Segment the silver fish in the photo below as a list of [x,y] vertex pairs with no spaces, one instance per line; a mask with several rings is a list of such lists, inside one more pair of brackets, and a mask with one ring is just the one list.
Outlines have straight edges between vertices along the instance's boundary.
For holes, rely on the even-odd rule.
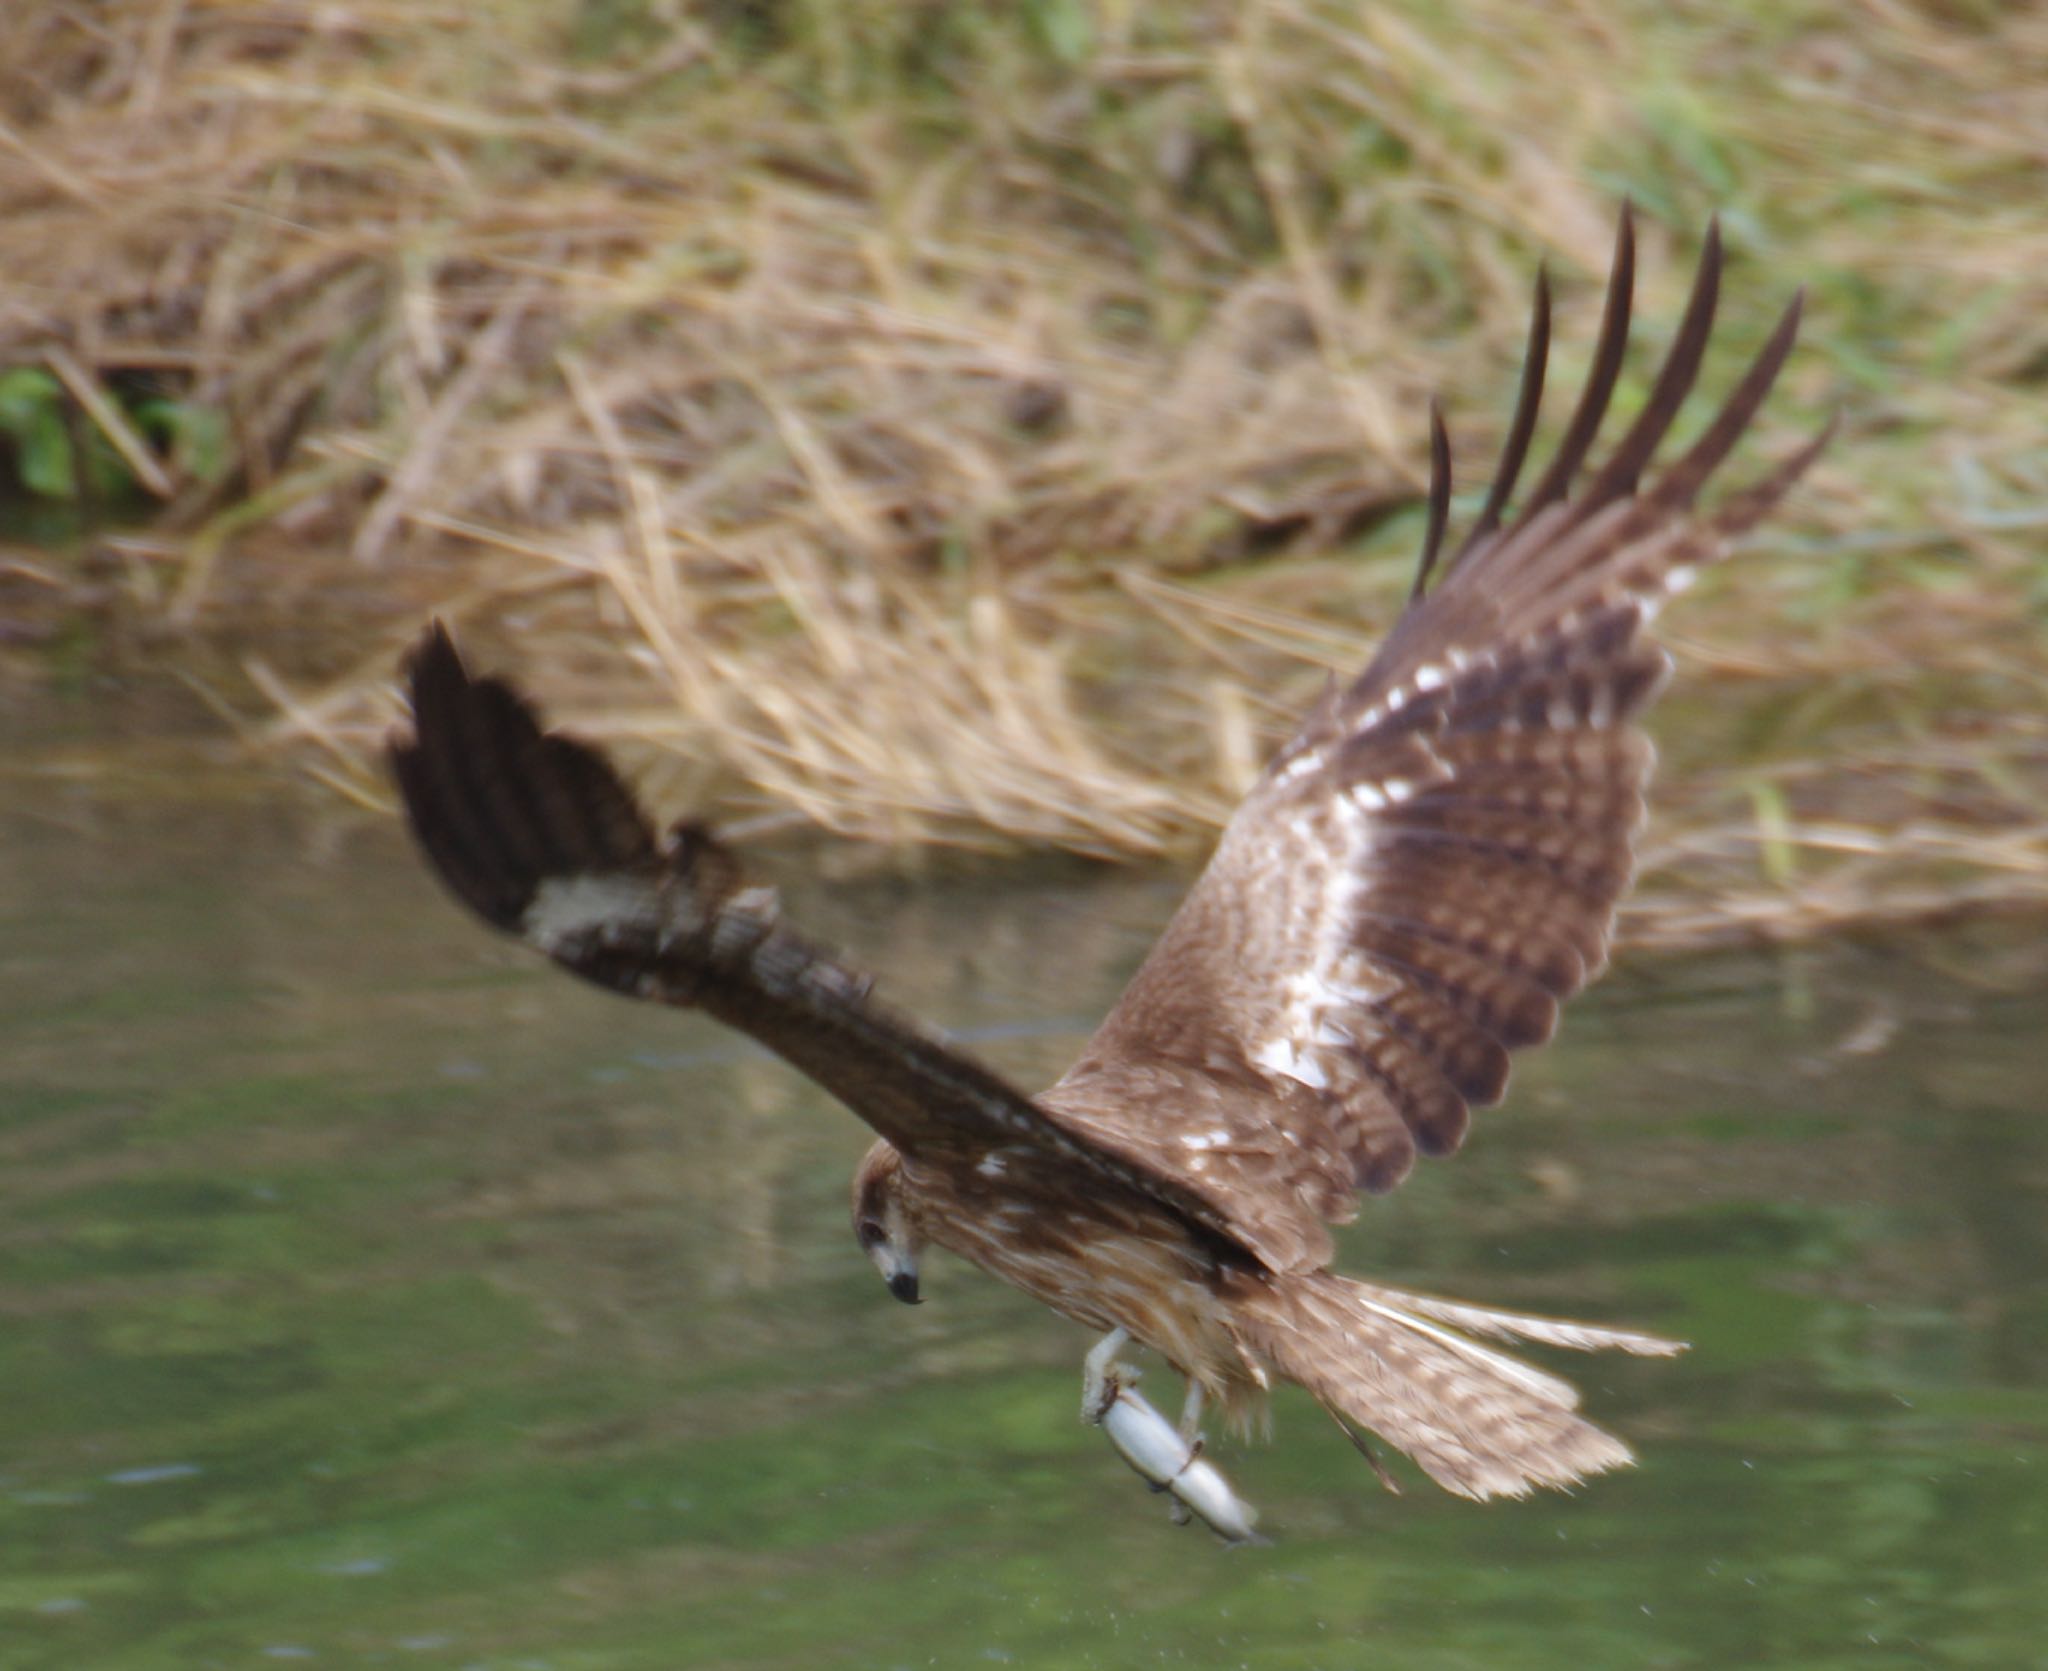
[[1121,1457],[1156,1489],[1167,1491],[1231,1547],[1267,1542],[1255,1532],[1257,1511],[1237,1496],[1217,1468],[1202,1457],[1154,1407],[1125,1383],[1111,1382],[1105,1406],[1097,1419]]

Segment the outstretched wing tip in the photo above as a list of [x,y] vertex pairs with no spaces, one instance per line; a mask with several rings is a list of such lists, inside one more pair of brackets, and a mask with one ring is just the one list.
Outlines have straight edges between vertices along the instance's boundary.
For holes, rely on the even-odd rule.
[[401,674],[416,703],[419,690],[423,682],[451,679],[468,682],[467,670],[449,628],[439,615],[432,615],[414,636],[400,657]]
[[657,859],[658,843],[631,790],[600,750],[548,728],[526,695],[501,677],[471,675],[444,621],[434,618],[423,628],[400,662],[410,713],[392,728],[386,749],[415,841],[438,875],[460,900],[497,929],[523,934],[527,913],[547,883],[646,868]]
[[403,713],[387,733],[387,750],[396,762],[401,754],[416,757],[427,743],[424,716],[432,711],[438,699],[444,713],[458,701],[473,683],[449,629],[439,616],[431,616],[399,657],[400,682],[405,705]]
[[1409,596],[1411,606],[1423,597],[1439,558],[1448,524],[1452,487],[1452,459],[1449,437],[1439,400],[1433,395],[1429,403],[1430,476],[1427,498],[1427,522],[1424,542]]

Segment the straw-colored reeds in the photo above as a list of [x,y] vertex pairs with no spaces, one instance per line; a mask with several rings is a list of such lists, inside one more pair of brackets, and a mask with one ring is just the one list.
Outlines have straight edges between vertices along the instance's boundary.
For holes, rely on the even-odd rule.
[[[1683,663],[1640,933],[1673,939],[1772,934],[2048,894],[2048,227],[2038,183],[2048,139],[2048,17],[2033,8],[1914,8],[1878,0],[1796,16],[1774,6],[1262,3],[1178,8],[1040,0],[1020,6],[532,0],[12,0],[0,78],[0,363],[48,366],[162,513],[119,546],[138,606],[164,629],[245,636],[248,711],[274,706],[265,738],[369,796],[396,650],[431,608],[592,734],[625,739],[671,798],[894,841],[1025,842],[1137,855],[1197,845],[1325,669],[1356,667],[1402,595],[1430,394],[1444,399],[1469,482],[1505,416],[1534,265],[1556,271],[1565,377],[1585,348],[1618,198],[1632,193],[1649,221],[1643,338],[1668,332],[1689,241],[1718,209],[1731,247],[1722,368],[1755,342],[1794,283],[1811,287],[1805,343],[1748,456],[1759,467],[1839,404],[1844,433],[1784,519],[1668,617]],[[133,431],[122,395],[144,385],[227,427],[214,469]],[[323,632],[312,657],[249,632],[283,601]]]

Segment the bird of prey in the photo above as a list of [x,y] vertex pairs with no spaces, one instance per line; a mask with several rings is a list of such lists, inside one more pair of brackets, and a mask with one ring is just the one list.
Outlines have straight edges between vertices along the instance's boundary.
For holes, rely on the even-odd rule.
[[[1657,469],[1652,460],[1694,383],[1711,331],[1722,264],[1711,225],[1687,307],[1640,413],[1604,456],[1589,464],[1625,356],[1633,288],[1633,229],[1624,210],[1589,378],[1551,460],[1518,506],[1513,496],[1537,423],[1549,337],[1549,285],[1539,274],[1521,387],[1502,457],[1474,526],[1440,565],[1450,496],[1449,448],[1434,413],[1426,544],[1407,606],[1362,674],[1328,688],[1235,810],[1207,867],[1080,1058],[1053,1087],[1030,1096],[871,995],[872,980],[800,936],[727,847],[694,821],[661,832],[599,751],[543,725],[511,684],[469,673],[438,622],[409,655],[411,727],[394,735],[390,755],[416,841],[452,892],[482,917],[600,987],[706,1013],[750,1035],[833,1094],[879,1134],[853,1179],[853,1231],[894,1297],[917,1302],[927,1246],[946,1248],[1102,1336],[1085,1361],[1083,1416],[1103,1422],[1132,1378],[1118,1356],[1131,1341],[1153,1349],[1187,1380],[1178,1456],[1193,1466],[1205,1406],[1245,1426],[1277,1379],[1306,1387],[1361,1448],[1376,1433],[1449,1490],[1479,1499],[1565,1485],[1630,1461],[1628,1448],[1579,1414],[1576,1389],[1483,1341],[1663,1353],[1675,1342],[1396,1290],[1333,1272],[1330,1227],[1466,1137],[1470,1110],[1502,1099],[1512,1052],[1549,1039],[1562,1005],[1604,967],[1616,904],[1629,884],[1653,749],[1635,722],[1669,672],[1647,629],[1661,603],[1774,507],[1823,447],[1827,431],[1706,512],[1695,501],[1764,402],[1796,339],[1799,296],[1689,449]],[[1142,1421],[1120,1417],[1108,1427],[1128,1458],[1147,1446],[1178,1466]]]

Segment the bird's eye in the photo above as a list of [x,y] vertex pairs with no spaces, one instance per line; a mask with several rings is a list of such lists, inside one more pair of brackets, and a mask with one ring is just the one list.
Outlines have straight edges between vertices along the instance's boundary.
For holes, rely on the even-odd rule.
[[886,1233],[884,1227],[876,1221],[869,1219],[860,1221],[856,1228],[858,1242],[863,1250],[871,1250],[883,1241]]

